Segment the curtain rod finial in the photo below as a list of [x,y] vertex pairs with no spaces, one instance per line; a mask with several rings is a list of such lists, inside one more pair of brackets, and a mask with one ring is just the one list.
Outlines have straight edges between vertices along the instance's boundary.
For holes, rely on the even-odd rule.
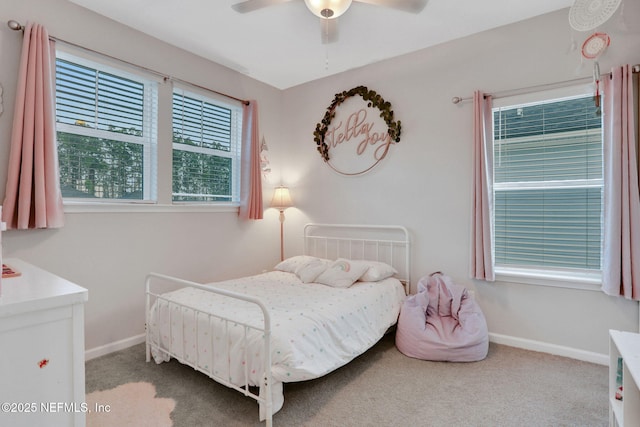
[[463,98],[456,96],[454,97],[453,97],[451,101],[452,101],[453,104],[457,104],[461,102]]
[[8,27],[13,30],[15,31],[19,31],[24,29],[24,27],[18,22],[14,20],[9,20],[7,23]]

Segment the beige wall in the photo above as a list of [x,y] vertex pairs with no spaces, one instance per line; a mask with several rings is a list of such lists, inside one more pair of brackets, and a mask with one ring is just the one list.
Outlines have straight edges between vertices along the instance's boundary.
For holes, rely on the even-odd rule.
[[[442,271],[474,290],[487,318],[492,333],[604,354],[608,353],[608,328],[638,331],[638,303],[607,296],[599,292],[508,283],[491,284],[470,280],[470,247],[472,106],[470,102],[454,105],[451,101],[453,96],[470,97],[476,89],[492,93],[592,76],[592,62],[581,65],[579,51],[570,51],[571,39],[566,10],[559,12],[444,44],[392,60],[370,65],[285,91],[284,114],[290,124],[288,138],[291,149],[284,176],[297,196],[299,205],[314,221],[334,222],[398,223],[409,227],[414,237],[413,277],[418,278],[434,271]],[[392,148],[387,159],[368,174],[357,177],[341,177],[323,164],[312,140],[312,133],[335,94],[362,84],[376,91],[392,104],[396,119],[402,121],[402,141]],[[605,29],[611,35],[612,44],[599,63],[603,73],[615,65],[640,63],[640,36],[638,32],[621,31],[617,20]],[[627,23],[639,15],[640,4],[625,2],[625,19]],[[579,46],[586,34],[573,34]]]
[[[75,282],[89,290],[89,301],[86,306],[86,348],[91,349],[144,333],[144,277],[150,270],[200,281],[228,278],[243,274],[259,272],[274,265],[279,259],[279,233],[277,212],[267,210],[264,221],[239,221],[236,212],[191,213],[180,212],[160,213],[67,213],[65,228],[53,230],[10,231],[3,233],[3,257],[18,257]],[[4,113],[0,118],[0,196],[4,193],[15,87],[22,36],[5,25],[8,20],[14,19],[23,24],[31,20],[45,25],[52,36],[190,82],[241,98],[258,100],[262,133],[269,139],[280,140],[281,92],[221,66],[185,52],[90,12],[64,0],[1,0],[0,15],[0,83],[4,88]],[[170,128],[161,124],[159,139],[170,140]],[[267,180],[264,187],[265,199],[270,197],[273,184]],[[276,158],[282,153],[274,145],[269,153]],[[278,162],[273,160],[273,166],[276,170]]]
[[[1,1],[0,20],[36,21],[44,24],[54,36],[242,98],[259,100],[261,132],[267,140],[273,173],[265,184],[265,200],[270,197],[272,187],[281,183],[291,186],[296,208],[288,209],[285,230],[287,256],[302,252],[300,234],[307,221],[350,223],[356,222],[401,224],[410,229],[414,243],[412,276],[416,279],[439,269],[474,290],[488,320],[491,333],[603,354],[608,352],[607,329],[638,330],[638,304],[597,292],[506,283],[488,284],[469,280],[472,105],[450,103],[453,96],[470,97],[475,89],[493,92],[573,79],[580,64],[578,51],[568,52],[571,40],[566,11],[547,15],[285,90],[279,91],[119,25],[62,0]],[[4,256],[18,256],[89,288],[90,301],[87,305],[87,349],[143,333],[144,327],[142,285],[147,271],[158,271],[195,280],[225,278],[269,268],[278,260],[278,214],[269,208],[262,222],[240,222],[233,213],[70,213],[64,229],[4,233]],[[389,101],[403,126],[402,138],[383,163],[362,177],[344,177],[329,170],[316,151],[312,133],[336,93],[360,85],[368,86]],[[4,26],[0,28],[0,82],[5,88],[5,113],[0,118],[0,141],[9,141],[14,87],[21,37]],[[609,28],[613,43],[600,64],[604,72],[615,64],[640,63],[640,34]],[[6,168],[8,144],[0,143],[0,171]],[[579,76],[591,76],[590,64],[584,64]],[[625,15],[640,16],[627,1]],[[4,172],[0,176],[0,195],[4,192]]]

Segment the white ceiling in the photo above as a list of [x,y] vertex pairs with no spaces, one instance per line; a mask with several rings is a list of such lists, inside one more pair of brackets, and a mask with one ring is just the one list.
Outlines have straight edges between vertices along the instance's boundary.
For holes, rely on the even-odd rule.
[[234,12],[230,6],[242,0],[117,0],[70,0],[74,3],[171,44],[233,69],[277,88],[284,89],[303,83],[497,27],[572,6],[573,0],[430,0],[420,14],[413,14],[373,5],[353,2],[349,10],[338,19],[339,39],[335,44],[321,44],[319,18],[311,14],[302,0],[295,0],[245,14]]

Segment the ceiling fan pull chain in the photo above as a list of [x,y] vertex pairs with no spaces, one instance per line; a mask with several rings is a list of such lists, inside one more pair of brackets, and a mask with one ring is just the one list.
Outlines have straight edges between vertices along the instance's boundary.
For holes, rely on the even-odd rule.
[[325,71],[329,72],[329,56],[328,47],[325,47]]

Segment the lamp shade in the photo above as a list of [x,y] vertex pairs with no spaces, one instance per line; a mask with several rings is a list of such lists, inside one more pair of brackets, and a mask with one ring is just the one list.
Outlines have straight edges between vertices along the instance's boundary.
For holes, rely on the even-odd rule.
[[283,210],[289,207],[294,206],[291,199],[290,192],[288,187],[280,186],[275,189],[273,197],[271,203],[271,207],[281,210]]
[[309,10],[315,15],[321,18],[330,19],[336,18],[343,14],[350,6],[353,0],[305,0],[305,3]]

